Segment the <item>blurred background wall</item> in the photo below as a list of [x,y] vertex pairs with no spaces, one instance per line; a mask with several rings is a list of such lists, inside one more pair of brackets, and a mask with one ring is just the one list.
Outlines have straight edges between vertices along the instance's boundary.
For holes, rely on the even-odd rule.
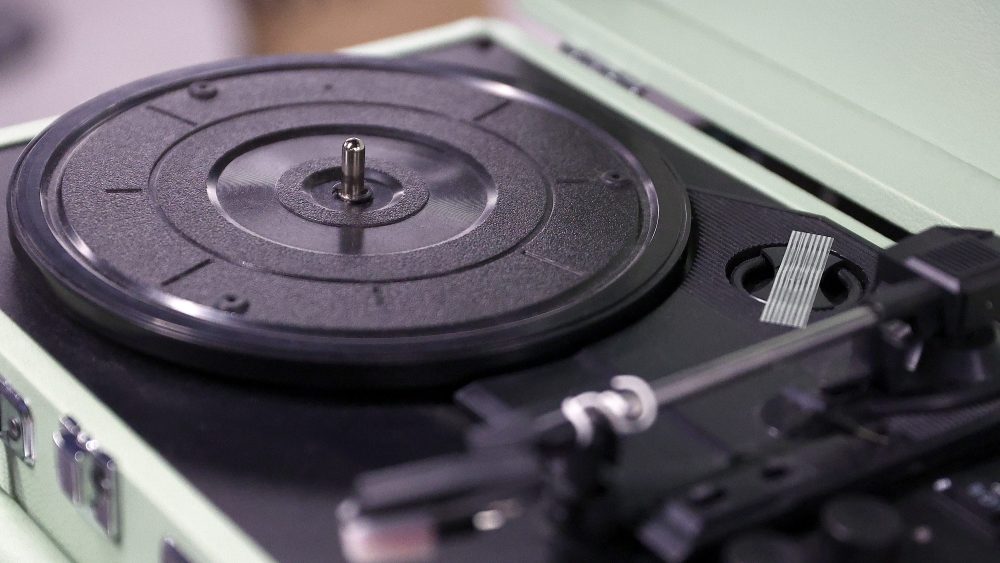
[[470,16],[489,16],[520,20],[515,0],[0,0],[0,127],[61,113],[92,97],[124,83],[170,69],[226,58],[254,54],[325,52]]
[[319,50],[331,50],[364,42],[375,38],[402,33],[469,16],[480,16],[490,13],[490,0],[243,0],[249,22],[249,34],[252,49],[259,53],[311,52]]

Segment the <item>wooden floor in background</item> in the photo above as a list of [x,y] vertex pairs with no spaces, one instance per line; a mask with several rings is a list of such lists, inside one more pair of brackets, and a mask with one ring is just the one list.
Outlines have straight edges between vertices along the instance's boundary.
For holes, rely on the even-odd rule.
[[484,16],[493,13],[496,3],[489,0],[242,0],[246,3],[252,51],[259,54],[325,52],[385,37],[416,30],[470,16]]

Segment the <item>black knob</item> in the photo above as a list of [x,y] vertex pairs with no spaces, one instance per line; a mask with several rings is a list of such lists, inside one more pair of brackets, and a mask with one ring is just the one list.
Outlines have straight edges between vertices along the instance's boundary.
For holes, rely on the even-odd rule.
[[797,544],[786,537],[779,534],[768,532],[750,532],[741,535],[726,545],[723,551],[722,560],[726,563],[798,563],[804,560]]
[[903,522],[898,510],[889,504],[875,497],[859,495],[844,495],[833,499],[823,506],[820,517],[826,551],[832,561],[849,561],[853,563],[879,563],[893,561],[896,555],[904,534]]

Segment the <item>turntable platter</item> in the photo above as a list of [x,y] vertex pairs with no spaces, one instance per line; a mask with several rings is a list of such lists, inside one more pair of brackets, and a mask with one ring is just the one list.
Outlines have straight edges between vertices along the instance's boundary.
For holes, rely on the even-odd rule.
[[351,386],[430,386],[561,352],[607,331],[616,318],[639,309],[677,268],[687,242],[690,218],[686,192],[661,159],[636,157],[631,149],[580,116],[509,85],[419,64],[333,57],[300,57],[204,67],[160,76],[102,96],[65,115],[33,143],[12,179],[11,224],[21,249],[73,310],[117,339],[151,353],[216,372],[251,378]]

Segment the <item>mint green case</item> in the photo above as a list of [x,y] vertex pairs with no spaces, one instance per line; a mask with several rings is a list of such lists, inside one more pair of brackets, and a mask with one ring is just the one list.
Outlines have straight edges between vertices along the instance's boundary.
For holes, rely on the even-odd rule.
[[1000,3],[990,0],[939,1],[927,0],[632,0],[618,3],[598,0],[524,0],[532,15],[556,29],[562,38],[630,72],[676,100],[878,214],[913,232],[938,223],[1000,229],[1000,104],[995,103],[1000,82]]
[[[937,223],[1000,228],[997,203],[1000,159],[993,157],[1000,140],[1000,113],[986,96],[990,85],[1000,85],[1000,34],[986,32],[1000,24],[1000,5],[983,1],[948,7],[927,3],[760,0],[706,2],[675,0],[612,2],[593,0],[526,0],[526,8],[562,38],[779,157],[845,195],[912,231]],[[193,562],[271,560],[258,546],[4,315],[0,314],[0,374],[28,401],[32,412],[37,454],[33,467],[2,451],[0,510],[0,560],[58,562],[63,555],[77,561],[157,562],[167,537]],[[791,208],[826,216],[881,246],[890,243],[883,236],[553,48],[499,21],[472,19],[351,49],[358,54],[393,56],[487,36]],[[110,540],[62,495],[57,483],[52,436],[63,415],[71,415],[118,462],[122,529],[118,541]],[[24,142],[45,128],[46,120],[0,130],[0,147]],[[962,112],[933,104],[943,98],[962,105]],[[906,52],[923,61],[925,65],[907,64]],[[934,44],[916,35],[933,30]]]

